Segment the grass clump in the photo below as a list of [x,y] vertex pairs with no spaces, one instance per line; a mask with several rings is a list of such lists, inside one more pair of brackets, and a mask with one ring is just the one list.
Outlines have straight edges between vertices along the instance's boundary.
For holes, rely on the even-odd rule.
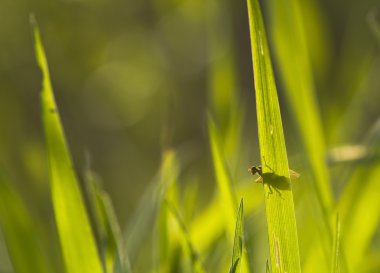
[[[92,131],[90,143],[102,156],[94,158],[95,168],[86,167],[83,175],[86,195],[82,195],[81,175],[76,175],[53,92],[47,61],[37,24],[32,20],[36,59],[42,73],[41,114],[46,144],[48,166],[39,168],[48,171],[48,187],[37,194],[52,197],[42,203],[49,215],[43,223],[35,213],[32,192],[17,188],[17,179],[10,179],[0,172],[0,221],[6,252],[2,247],[0,235],[0,272],[117,273],[143,272],[226,273],[268,272],[275,273],[353,272],[378,273],[380,266],[379,230],[380,218],[380,200],[378,192],[380,123],[362,119],[367,113],[366,100],[377,101],[379,63],[376,57],[379,39],[379,24],[375,9],[371,6],[365,23],[374,43],[368,44],[351,34],[356,30],[349,27],[342,43],[344,50],[340,62],[330,50],[322,6],[315,0],[268,1],[264,7],[265,25],[258,0],[247,0],[255,92],[239,92],[247,88],[239,77],[245,77],[240,68],[237,39],[230,23],[236,10],[246,11],[235,2],[212,0],[206,4],[189,1],[182,5],[171,1],[153,1],[148,12],[160,18],[158,40],[147,39],[144,28],[131,29],[107,45],[97,44],[103,51],[85,65],[105,59],[105,63],[90,71],[85,98],[94,128],[100,124],[110,133],[112,156],[98,147],[101,138]],[[168,107],[197,96],[192,92],[155,94],[158,77],[164,89],[176,89],[179,82],[189,84],[189,78],[204,72],[202,98],[209,99],[205,105],[194,99],[202,110],[186,108],[186,117],[201,113],[203,128],[199,142],[188,139],[199,122],[178,122],[177,112],[168,111],[171,122],[162,122],[164,134],[160,160],[150,140],[158,142],[154,131],[157,126],[158,114],[150,108],[164,100]],[[103,186],[94,170],[102,172],[99,161],[114,171],[114,165],[125,167],[121,154],[131,155],[130,167],[142,177],[153,178],[147,187],[141,186],[145,179],[135,179],[129,170],[110,176],[124,182],[116,187],[107,181]],[[207,57],[190,55],[200,49],[191,43],[199,33],[207,34]],[[179,61],[182,57],[192,64],[172,72],[169,61]],[[254,183],[255,179],[246,170],[251,165],[257,166],[262,183]],[[28,150],[24,142],[20,147],[26,158],[38,158],[33,154],[39,147]],[[127,145],[122,148],[112,137],[128,134]],[[303,175],[293,184],[289,167]],[[132,200],[144,188],[145,193],[138,206]],[[173,31],[176,35],[186,32],[185,42],[170,37]],[[116,215],[122,218],[133,210],[134,214],[120,225]],[[85,40],[99,32],[96,28],[81,37]],[[163,44],[168,45],[170,55],[161,49],[149,51]],[[101,88],[110,100],[102,103]],[[3,268],[8,259],[12,262],[12,269]],[[179,123],[182,131],[178,134],[168,129],[177,128]],[[6,154],[0,133],[0,150]],[[40,166],[34,161],[28,171]],[[117,206],[113,207],[110,196],[114,196]],[[132,49],[137,53],[118,55]],[[140,91],[132,104],[129,99]],[[253,94],[256,102],[256,113],[253,108]],[[118,106],[114,114],[112,101]],[[153,98],[149,107],[143,104]],[[72,35],[69,30],[62,39]],[[150,155],[143,163],[144,153]],[[272,69],[271,48],[274,54]]]

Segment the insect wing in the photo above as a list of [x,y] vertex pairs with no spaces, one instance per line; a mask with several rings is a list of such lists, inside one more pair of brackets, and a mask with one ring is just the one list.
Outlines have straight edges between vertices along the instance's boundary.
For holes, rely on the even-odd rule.
[[[257,183],[263,183],[263,181],[261,165],[257,166],[254,166],[248,169],[248,171],[252,173],[252,175],[255,175],[256,173],[260,176],[254,181]],[[298,173],[290,169],[289,170],[289,175],[291,180],[297,180],[301,175]]]
[[292,180],[297,180],[301,175],[298,173],[290,169],[289,168],[289,173],[291,181]]
[[263,179],[262,176],[260,176],[254,181],[257,183],[263,183]]

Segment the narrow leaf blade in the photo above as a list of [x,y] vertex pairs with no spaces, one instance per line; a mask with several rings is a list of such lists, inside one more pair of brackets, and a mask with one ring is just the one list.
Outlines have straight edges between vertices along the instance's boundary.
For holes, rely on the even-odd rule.
[[226,212],[226,218],[225,216],[226,226],[227,230],[232,237],[234,233],[234,221],[231,219],[235,219],[235,210],[237,203],[236,197],[233,191],[232,183],[230,175],[228,171],[226,162],[221,148],[221,144],[220,135],[217,130],[216,126],[212,118],[209,116],[208,124],[209,130],[209,134],[211,149],[215,172],[218,188],[221,196],[221,200],[223,205]]
[[341,238],[340,225],[340,220],[339,215],[338,213],[336,220],[335,234],[333,248],[333,255],[331,272],[334,273],[339,273],[340,271],[340,242]]
[[262,165],[267,219],[271,268],[272,272],[291,272],[295,273],[300,272],[300,260],[295,216],[292,192],[289,175],[289,170],[284,137],[276,87],[274,79],[265,31],[259,4],[257,0],[248,0],[248,9],[251,37],[251,42],[254,72],[259,139]]
[[280,72],[285,86],[285,93],[288,99],[289,104],[296,120],[309,164],[314,177],[314,185],[318,198],[325,213],[333,207],[333,199],[329,175],[325,161],[325,145],[324,134],[317,99],[316,101],[315,89],[311,64],[307,44],[307,39],[304,28],[304,21],[310,18],[303,18],[300,5],[302,1],[294,0],[287,1],[281,0],[279,1],[271,1],[269,6],[272,20],[272,30],[274,43],[274,47],[280,68]]
[[[234,234],[234,228],[235,210],[237,203],[235,190],[232,183],[232,179],[227,166],[226,160],[221,147],[221,137],[211,116],[209,116],[208,124],[209,126],[209,135],[212,154],[216,176],[218,186],[222,203],[226,212],[224,219],[227,231],[232,241]],[[249,272],[248,259],[243,254],[242,265],[242,272],[245,273]]]
[[39,31],[35,21],[32,20],[33,29],[35,41],[35,54],[43,75],[41,99],[42,103],[42,108],[43,122],[47,144],[50,174],[52,200],[54,209],[55,217],[66,269],[68,273],[102,273],[102,266],[98,254],[96,244],[94,239],[77,179],[73,169],[63,130],[55,101],[51,84],[47,61],[41,40]]
[[243,231],[244,233],[243,226],[243,199],[241,199],[236,219],[236,222],[235,233],[233,251],[231,267],[229,272],[232,273],[240,273],[241,271],[241,262],[243,250]]
[[100,184],[95,175],[91,170],[87,170],[86,175],[88,185],[90,190],[92,205],[95,216],[96,224],[101,242],[106,242],[102,246],[103,248],[102,255],[105,266],[105,272],[108,273],[122,273],[131,272],[129,260],[123,249],[124,246],[119,224],[116,217],[111,200],[106,192],[102,189]]

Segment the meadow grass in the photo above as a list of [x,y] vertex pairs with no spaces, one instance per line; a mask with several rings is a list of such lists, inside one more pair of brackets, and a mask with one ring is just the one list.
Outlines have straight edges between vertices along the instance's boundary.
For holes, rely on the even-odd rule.
[[[208,137],[215,178],[215,193],[200,209],[197,205],[200,194],[195,186],[184,186],[181,180],[183,160],[176,150],[168,148],[163,149],[161,166],[127,227],[122,229],[117,220],[111,200],[102,187],[95,173],[88,167],[85,172],[87,204],[73,167],[70,153],[55,100],[47,62],[37,23],[31,19],[37,63],[42,72],[41,113],[49,164],[51,200],[59,243],[59,252],[63,265],[52,258],[42,234],[42,228],[4,172],[0,172],[0,224],[13,272],[123,273],[136,272],[227,272],[231,273],[264,272],[278,273],[349,272],[375,273],[380,269],[379,229],[380,217],[380,201],[378,187],[380,168],[378,161],[380,133],[380,123],[376,122],[363,141],[356,145],[364,152],[359,155],[343,152],[333,158],[334,164],[344,164],[337,172],[326,160],[328,143],[334,136],[343,134],[344,126],[331,128],[322,126],[322,117],[316,93],[316,71],[323,72],[325,63],[314,56],[324,56],[324,39],[320,47],[315,45],[314,37],[307,31],[311,24],[316,33],[323,36],[323,22],[314,1],[303,2],[296,0],[271,2],[267,9],[271,18],[269,28],[273,45],[267,43],[267,34],[258,0],[248,0],[247,4],[252,53],[257,120],[262,182],[257,184],[247,173],[244,179],[239,174],[244,146],[243,122],[247,112],[240,101],[234,57],[231,53],[213,62],[209,69],[209,100],[207,117]],[[288,107],[293,114],[297,135],[300,141],[299,149],[306,166],[301,171],[300,181],[294,182],[290,180],[288,156],[284,135],[289,129],[283,126],[270,50],[273,49]],[[220,35],[211,27],[210,51],[218,53],[222,42],[232,46],[233,35]],[[209,24],[217,24],[224,18],[213,1],[208,14]],[[379,24],[372,16],[369,22],[377,43],[379,40]],[[344,111],[330,119],[334,125],[340,120],[345,123]],[[345,156],[350,158],[348,164],[340,162]],[[344,180],[339,185],[335,180]],[[307,18],[314,18],[312,24]]]

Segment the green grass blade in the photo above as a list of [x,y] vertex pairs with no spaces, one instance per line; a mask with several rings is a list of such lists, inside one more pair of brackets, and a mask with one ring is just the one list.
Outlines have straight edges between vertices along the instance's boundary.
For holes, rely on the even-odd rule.
[[147,189],[144,194],[136,210],[136,212],[131,219],[129,226],[123,232],[125,240],[125,247],[130,259],[132,263],[132,267],[134,268],[135,264],[134,264],[141,254],[142,247],[146,239],[151,233],[151,228],[154,224],[154,220],[156,215],[157,203],[161,201],[157,194],[158,190],[157,187],[157,183],[152,183]]
[[[212,118],[209,116],[208,122],[210,143],[211,147],[212,155],[216,177],[217,182],[220,194],[221,203],[225,212],[224,220],[226,229],[228,233],[228,236],[232,239],[234,235],[234,229],[235,209],[237,205],[236,194],[232,185],[232,181],[222,148],[221,147],[221,137]],[[243,255],[242,264],[242,272],[244,273],[249,272],[248,261],[246,258],[246,255]]]
[[333,252],[332,267],[331,272],[334,273],[339,273],[340,271],[340,239],[341,241],[340,222],[339,215],[338,213],[336,220],[336,226],[333,248]]
[[100,241],[105,243],[100,245],[103,249],[103,259],[105,266],[105,271],[108,273],[118,272],[122,273],[131,271],[128,259],[123,250],[124,245],[119,226],[112,204],[111,200],[106,192],[102,190],[99,182],[94,175],[89,169],[86,173],[86,180],[90,189],[91,199],[94,210],[96,224],[99,234]]
[[9,185],[5,177],[0,173],[0,221],[1,227],[7,246],[8,252],[10,256],[15,272],[20,273],[38,272],[45,273],[52,272],[49,259],[44,250],[42,245],[33,219],[29,214],[25,205],[20,198]]
[[170,200],[170,202],[176,206],[178,198],[178,192],[177,185],[180,166],[175,152],[170,149],[163,152],[163,161],[160,176],[161,198],[158,204],[157,227],[157,244],[156,253],[157,257],[156,262],[156,267],[159,271],[167,269],[176,271],[179,258],[177,254],[179,237],[178,230],[174,229],[171,224],[172,216],[168,210],[167,206],[164,205],[165,200]]
[[[132,263],[133,270],[145,271],[150,270],[151,263],[147,263],[146,252],[144,247],[147,243],[148,239],[153,239],[153,244],[149,243],[150,247],[153,251],[152,259],[155,267],[159,270],[160,264],[160,259],[167,263],[167,260],[160,257],[167,256],[167,249],[165,246],[166,236],[164,230],[166,230],[165,226],[166,220],[161,209],[163,200],[169,188],[178,178],[180,167],[174,151],[169,148],[163,152],[161,165],[151,184],[146,191],[136,211],[136,213],[132,218],[128,227],[125,232],[125,236],[126,248]],[[163,225],[157,228],[152,233],[152,228],[156,225]],[[158,240],[158,247],[156,247],[157,242]],[[159,247],[162,249],[157,249]]]
[[231,14],[225,11],[233,4],[226,0],[209,0],[205,6],[207,11],[208,44],[211,61],[208,67],[208,81],[209,103],[209,109],[218,126],[225,159],[233,172],[239,163],[238,161],[240,154],[236,152],[241,149],[242,143],[241,135],[244,113],[244,106],[240,101],[238,89],[240,89],[237,78],[236,60],[233,33],[229,27],[220,28],[221,25],[229,26],[231,19]]
[[267,261],[266,266],[266,273],[271,273],[268,259]]
[[342,225],[342,250],[344,250],[347,265],[349,272],[360,271],[364,265],[363,262],[367,256],[367,252],[371,245],[378,229],[380,222],[380,201],[378,187],[378,183],[380,175],[380,164],[378,160],[378,155],[380,151],[380,139],[379,135],[380,129],[380,121],[377,121],[367,136],[364,144],[370,152],[366,164],[358,165],[350,171],[354,171],[339,200],[338,209]]
[[232,257],[232,261],[229,273],[240,273],[241,271],[241,262],[243,250],[243,234],[244,230],[243,229],[243,199],[241,199],[236,219],[235,235],[234,240],[233,253]]
[[355,191],[353,185],[348,186],[342,197],[342,201],[350,197],[354,201],[350,204],[341,202],[340,207],[338,208],[342,218],[342,236],[344,239],[344,245],[347,262],[350,272],[360,271],[360,266],[365,257],[367,251],[378,228],[380,221],[380,203],[378,185],[379,187],[380,166],[377,162],[377,165],[370,168],[361,168],[355,173],[349,184],[357,184],[358,186]]
[[289,272],[295,273],[300,272],[300,262],[296,222],[294,209],[293,198],[289,175],[289,169],[278,100],[265,31],[259,4],[257,0],[248,0],[248,9],[251,37],[251,42],[253,61],[256,96],[256,104],[258,124],[259,142],[263,172],[264,189],[269,241],[271,271],[274,273],[278,272],[282,273]]
[[209,117],[208,122],[210,143],[216,178],[221,197],[221,203],[224,205],[226,225],[228,231],[232,239],[234,232],[234,221],[231,219],[235,219],[235,210],[237,203],[234,191],[233,190],[231,178],[227,168],[227,164],[224,158],[223,153],[221,147],[221,140],[214,122],[210,116]]
[[315,181],[314,185],[324,213],[330,210],[333,205],[332,191],[330,185],[329,175],[325,161],[325,154],[326,150],[322,126],[318,104],[316,97],[312,71],[307,44],[307,40],[304,29],[305,23],[310,18],[303,18],[303,14],[298,0],[291,0],[289,1],[281,0],[279,1],[271,1],[270,7],[272,22],[272,30],[274,43],[274,47],[278,61],[281,75],[285,85],[286,96],[293,112],[298,126],[305,149],[307,158],[313,174]]
[[43,76],[41,97],[43,122],[47,144],[50,173],[51,188],[51,192],[56,222],[65,264],[68,273],[99,273],[103,272],[97,249],[77,179],[73,169],[71,160],[54,97],[51,85],[47,61],[37,25],[32,21],[35,43],[35,51],[38,64],[42,71]]

